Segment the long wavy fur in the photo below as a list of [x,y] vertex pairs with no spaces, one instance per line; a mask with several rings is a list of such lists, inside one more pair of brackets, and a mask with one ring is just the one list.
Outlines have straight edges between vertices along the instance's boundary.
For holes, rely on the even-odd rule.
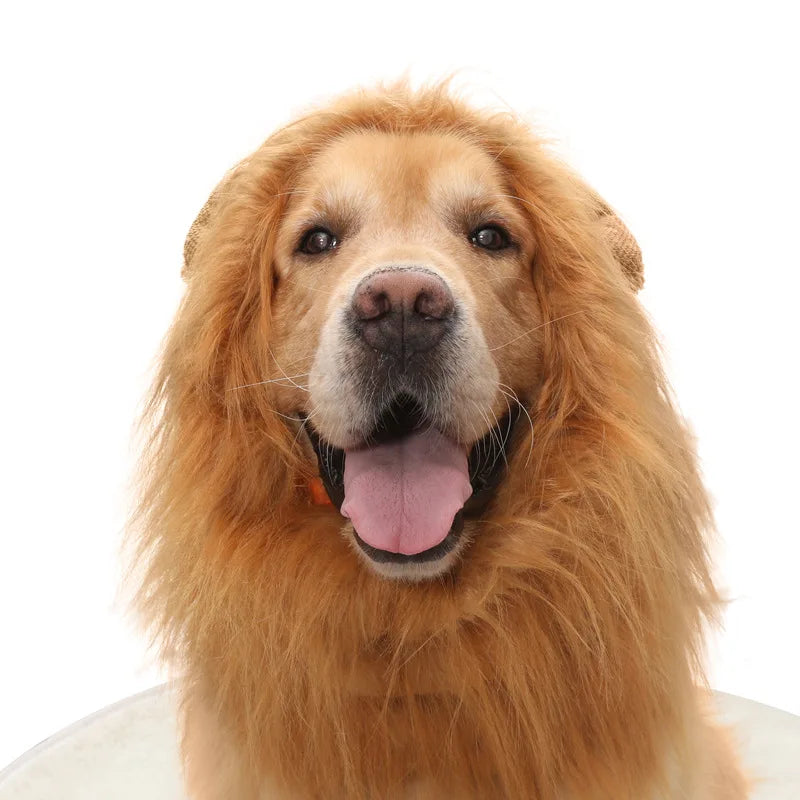
[[[653,332],[597,224],[598,198],[516,117],[472,110],[443,85],[413,91],[403,84],[346,97],[285,127],[230,173],[193,257],[187,290],[168,336],[142,424],[149,439],[141,461],[141,495],[130,527],[139,585],[136,607],[189,696],[201,696],[235,747],[254,786],[263,774],[299,797],[391,798],[416,779],[433,787],[432,797],[637,798],[668,796],[672,767],[695,746],[701,636],[718,600],[710,578],[705,536],[712,523],[690,436],[670,397]],[[295,178],[322,147],[348,131],[442,131],[479,143],[499,164],[534,233],[538,249],[531,269],[544,318],[542,384],[530,387],[532,425],[509,456],[509,472],[485,518],[471,526],[471,551],[451,577],[411,586],[378,578],[360,566],[340,534],[341,519],[305,498],[309,467],[286,420],[276,411],[269,383],[259,392],[229,391],[270,375],[272,242]]]

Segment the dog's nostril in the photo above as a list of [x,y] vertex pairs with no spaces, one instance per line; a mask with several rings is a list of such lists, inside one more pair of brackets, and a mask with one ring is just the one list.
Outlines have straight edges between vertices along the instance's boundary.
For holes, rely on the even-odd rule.
[[452,297],[447,292],[427,290],[418,294],[414,303],[414,311],[418,314],[438,320],[444,319],[452,313],[453,309]]
[[388,313],[391,309],[392,304],[389,297],[385,291],[376,290],[370,286],[366,286],[363,291],[356,293],[353,304],[354,311],[359,320],[366,321],[377,319]]

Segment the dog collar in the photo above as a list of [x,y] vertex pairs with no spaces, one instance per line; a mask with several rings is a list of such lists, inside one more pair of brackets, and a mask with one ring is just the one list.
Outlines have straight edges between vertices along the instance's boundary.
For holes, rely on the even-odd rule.
[[307,485],[310,499],[313,505],[326,506],[334,506],[323,481],[320,477],[315,477],[310,479]]

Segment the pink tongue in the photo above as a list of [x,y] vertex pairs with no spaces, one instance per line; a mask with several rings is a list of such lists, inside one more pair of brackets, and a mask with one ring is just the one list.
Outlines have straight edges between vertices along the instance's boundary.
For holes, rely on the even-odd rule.
[[433,429],[418,431],[395,442],[346,452],[344,477],[345,497],[340,513],[352,520],[355,530],[366,543],[381,550],[409,555],[427,550],[437,545],[447,536],[455,516],[472,493],[468,472],[467,458],[462,449]]

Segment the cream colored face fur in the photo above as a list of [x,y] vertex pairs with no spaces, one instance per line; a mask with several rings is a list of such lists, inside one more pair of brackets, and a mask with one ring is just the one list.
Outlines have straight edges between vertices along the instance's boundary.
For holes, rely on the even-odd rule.
[[[540,321],[530,273],[534,243],[494,162],[478,147],[449,135],[398,135],[361,132],[338,139],[308,166],[281,225],[275,266],[277,274],[276,329],[273,351],[277,376],[299,374],[295,381],[308,386],[308,393],[291,386],[281,391],[281,412],[290,415],[302,410],[312,416],[314,425],[329,443],[342,448],[359,443],[374,422],[374,408],[348,368],[349,341],[343,317],[359,281],[374,270],[396,265],[419,267],[439,275],[451,290],[461,314],[458,333],[448,355],[450,379],[428,397],[429,413],[443,433],[469,447],[491,429],[520,391],[529,391],[537,368],[537,339],[533,330]],[[473,230],[489,223],[501,224],[512,235],[512,247],[495,252],[479,249],[468,238]],[[297,251],[303,233],[319,225],[333,231],[340,242],[333,251],[311,256]]]
[[[496,164],[478,146],[450,135],[361,133],[334,140],[308,167],[292,194],[278,237],[275,266],[277,286],[272,354],[275,377],[290,376],[279,392],[280,413],[290,417],[304,415],[327,443],[342,449],[359,445],[378,421],[383,394],[405,390],[403,374],[395,374],[390,385],[369,381],[357,359],[363,343],[354,338],[346,320],[358,283],[375,270],[419,268],[440,277],[452,293],[457,311],[457,325],[438,355],[445,363],[429,381],[422,404],[434,426],[467,452],[518,402],[528,405],[537,382],[539,312],[530,271],[535,245]],[[353,549],[373,570],[386,577],[417,580],[448,572],[470,539],[470,522],[454,550],[431,563],[381,564],[367,558],[358,546]],[[511,235],[511,246],[497,251],[484,250],[472,242],[471,233],[485,225],[499,225]],[[335,249],[310,256],[297,248],[306,231],[324,227],[338,238]],[[343,535],[352,538],[351,526],[344,526]]]

